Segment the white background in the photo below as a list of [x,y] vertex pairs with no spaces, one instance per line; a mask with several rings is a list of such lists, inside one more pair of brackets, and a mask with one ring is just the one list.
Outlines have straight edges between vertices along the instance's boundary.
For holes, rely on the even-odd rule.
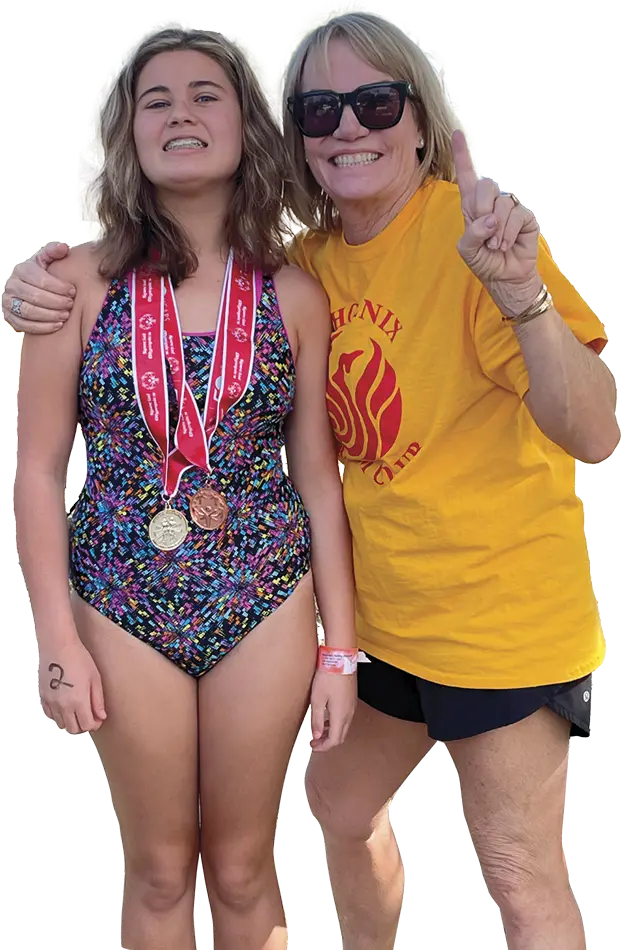
[[[401,24],[443,70],[450,96],[470,139],[477,166],[534,209],[557,262],[607,325],[611,341],[604,358],[623,378],[621,312],[621,38],[613,21],[617,5],[607,0],[524,0],[516,3],[452,0],[437,4],[375,1],[364,6]],[[188,0],[143,2],[106,0],[101,3],[10,3],[2,15],[2,217],[0,277],[51,238],[77,244],[95,235],[82,211],[82,193],[97,163],[93,122],[104,90],[132,45],[151,29],[171,24],[218,30],[243,44],[276,104],[286,58],[304,31],[335,11],[333,4],[243,0],[220,5]],[[100,763],[89,738],[62,734],[40,711],[36,682],[37,657],[30,611],[14,551],[11,502],[15,447],[15,406],[20,340],[1,326],[2,454],[1,485],[3,646],[0,656],[2,887],[0,942],[13,950],[107,950],[118,946],[122,858],[117,828]],[[573,741],[565,835],[568,863],[592,950],[619,945],[623,831],[621,815],[621,621],[623,448],[597,468],[578,465],[578,492],[584,500],[593,574],[609,648],[606,664],[595,677],[592,739]],[[394,820],[407,871],[407,891],[397,948],[498,950],[505,945],[497,912],[486,893],[461,814],[457,780],[445,750],[439,746],[406,785],[394,805]],[[277,860],[294,950],[340,947],[319,833],[308,812],[302,788],[309,728],[305,723],[291,763],[278,831]],[[207,902],[201,887],[197,901],[199,948],[212,947]],[[76,498],[83,476],[82,446],[78,442],[69,476],[68,502]]]

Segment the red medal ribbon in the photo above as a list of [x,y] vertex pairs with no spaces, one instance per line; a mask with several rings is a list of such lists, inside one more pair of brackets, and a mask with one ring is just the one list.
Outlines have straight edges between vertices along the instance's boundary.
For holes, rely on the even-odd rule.
[[[163,455],[162,478],[165,499],[170,499],[177,493],[182,475],[189,468],[195,466],[210,473],[209,452],[214,432],[229,409],[242,399],[249,384],[253,365],[256,308],[261,294],[261,273],[242,269],[230,251],[228,259],[220,304],[204,414],[202,418],[186,377],[182,331],[171,278],[159,275],[146,265],[131,274],[133,373],[136,394],[144,421]],[[179,415],[171,448],[166,368],[168,364],[179,408]]]

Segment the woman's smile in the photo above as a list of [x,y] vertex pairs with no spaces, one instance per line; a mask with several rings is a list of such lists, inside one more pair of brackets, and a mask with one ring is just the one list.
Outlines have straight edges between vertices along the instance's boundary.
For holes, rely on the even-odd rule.
[[378,152],[342,152],[330,157],[329,162],[337,168],[351,168],[361,166],[367,166],[378,161],[383,156]]

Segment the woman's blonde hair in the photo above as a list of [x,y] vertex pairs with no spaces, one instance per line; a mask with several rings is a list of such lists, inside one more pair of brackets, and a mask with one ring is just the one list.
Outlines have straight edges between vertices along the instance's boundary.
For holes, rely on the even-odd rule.
[[288,98],[299,94],[304,67],[311,52],[318,50],[326,59],[330,41],[337,39],[346,40],[358,56],[375,68],[390,75],[394,80],[410,82],[415,92],[411,102],[424,138],[424,147],[417,150],[423,178],[427,176],[454,182],[455,173],[451,144],[451,134],[458,126],[438,75],[422,50],[396,26],[380,17],[365,13],[350,13],[333,18],[307,35],[295,50],[286,72],[284,89],[283,116],[285,141],[290,160],[290,173],[285,189],[285,197],[290,213],[304,225],[315,230],[330,231],[339,226],[339,216],[332,200],[315,180],[306,162],[302,135],[288,109]]
[[154,188],[140,168],[133,136],[136,84],[142,69],[154,56],[167,51],[194,50],[204,53],[221,66],[235,89],[241,107],[242,127],[242,155],[235,179],[235,188],[224,225],[226,240],[241,260],[266,272],[277,270],[285,258],[282,227],[283,207],[283,183],[287,163],[282,136],[254,73],[240,49],[219,33],[169,28],[149,35],[142,41],[120,73],[101,111],[100,134],[104,154],[103,167],[93,186],[95,205],[103,233],[99,246],[101,257],[100,273],[107,278],[122,276],[150,255],[157,260],[160,269],[169,272],[175,284],[192,274],[199,264],[187,236],[177,221],[160,206]]

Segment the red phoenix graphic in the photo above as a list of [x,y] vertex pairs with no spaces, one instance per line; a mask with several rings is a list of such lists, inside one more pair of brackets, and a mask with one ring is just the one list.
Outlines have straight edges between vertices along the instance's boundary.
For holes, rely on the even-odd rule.
[[392,447],[397,439],[402,418],[402,399],[395,372],[390,363],[386,360],[378,343],[372,340],[372,358],[366,362],[363,349],[339,355],[337,368],[329,380],[327,391],[327,404],[336,437],[342,446],[343,454],[350,459],[360,461],[372,461],[383,458]]

